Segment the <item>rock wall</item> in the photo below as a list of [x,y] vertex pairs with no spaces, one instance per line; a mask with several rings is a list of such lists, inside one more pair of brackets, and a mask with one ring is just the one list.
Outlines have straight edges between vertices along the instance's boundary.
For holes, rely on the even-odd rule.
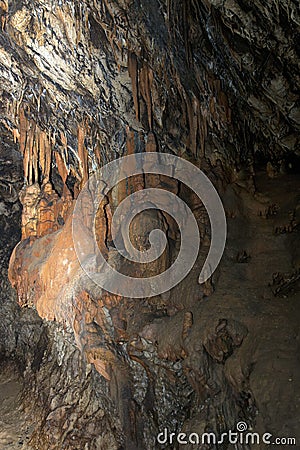
[[[13,153],[17,165],[4,168],[2,209],[11,203],[15,230],[5,251],[5,259],[20,238],[11,258],[9,276],[23,313],[11,301],[8,308],[9,340],[4,339],[6,326],[0,329],[0,343],[7,341],[2,353],[12,356],[21,354],[27,387],[24,395],[30,412],[30,399],[33,392],[37,401],[38,420],[31,441],[32,448],[63,449],[155,449],[157,433],[167,427],[170,431],[219,432],[234,428],[239,419],[253,425],[258,411],[261,430],[267,425],[279,433],[278,424],[264,402],[260,402],[259,372],[252,370],[257,361],[263,361],[262,341],[252,338],[262,332],[257,324],[256,315],[266,324],[269,305],[258,306],[257,301],[274,277],[274,294],[292,286],[297,295],[298,268],[297,255],[290,262],[289,241],[297,235],[299,205],[295,199],[291,202],[292,217],[283,207],[280,199],[261,195],[257,186],[260,170],[275,180],[293,175],[298,160],[299,100],[296,93],[299,83],[297,47],[299,12],[295,1],[280,1],[267,5],[251,1],[137,1],[25,1],[1,3],[1,128],[5,139],[3,165]],[[160,151],[182,156],[202,169],[215,184],[222,198],[230,225],[228,254],[219,272],[200,288],[197,279],[210,237],[209,223],[203,207],[183,185],[169,181],[168,189],[188,202],[198,219],[203,245],[195,269],[183,283],[168,295],[140,300],[118,297],[96,287],[80,268],[72,241],[72,210],[84,185],[96,169],[118,157],[145,151]],[[117,204],[130,193],[152,185],[166,187],[166,179],[137,177],[113,190],[100,206],[96,216],[97,242],[106,258],[115,263],[115,251],[111,244],[111,218]],[[137,246],[143,246],[151,227],[167,230],[170,252],[161,260],[146,270],[152,272],[169,266],[178,244],[178,229],[166,214],[151,212],[135,224],[133,236],[140,236]],[[279,244],[280,263],[261,279],[257,274],[268,262],[268,258],[255,260],[257,249],[249,256],[247,247],[255,227],[268,234],[286,238],[282,250]],[[12,215],[4,213],[4,240]],[[33,329],[32,350],[28,344],[28,327]],[[279,318],[280,304],[272,312]],[[269,188],[263,184],[260,189],[264,194]],[[270,353],[267,365],[272,363],[274,355]],[[271,328],[268,332],[271,340],[275,331]],[[18,195],[23,207],[21,218]],[[298,333],[292,324],[290,333]],[[21,175],[21,157],[24,180]]]

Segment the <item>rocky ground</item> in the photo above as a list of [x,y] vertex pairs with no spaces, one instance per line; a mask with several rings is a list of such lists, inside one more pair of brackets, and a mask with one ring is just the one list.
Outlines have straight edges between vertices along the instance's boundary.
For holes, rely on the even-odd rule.
[[0,448],[4,450],[12,450],[29,449],[28,443],[32,430],[32,425],[31,427],[27,425],[26,415],[24,411],[24,407],[21,400],[21,395],[23,388],[23,381],[18,373],[17,368],[10,364],[1,366],[0,387]]

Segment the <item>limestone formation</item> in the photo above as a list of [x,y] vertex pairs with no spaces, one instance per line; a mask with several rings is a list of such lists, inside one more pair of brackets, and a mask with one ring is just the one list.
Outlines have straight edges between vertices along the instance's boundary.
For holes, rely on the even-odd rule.
[[38,213],[38,209],[40,198],[40,188],[38,184],[35,184],[24,187],[20,194],[20,199],[22,203],[23,207],[22,218],[22,238],[26,239],[32,236],[37,236],[37,230],[39,217]]
[[[296,0],[268,2],[253,0],[87,0],[79,1],[25,0],[21,2],[0,1],[1,34],[0,39],[0,131],[0,257],[0,361],[13,361],[24,382],[22,402],[27,414],[23,443],[9,441],[8,445],[39,450],[152,450],[158,448],[156,435],[165,428],[175,433],[214,432],[218,435],[235,429],[238,422],[245,421],[249,429],[278,436],[298,436],[299,347],[299,190],[299,6]],[[181,247],[180,229],[166,212],[149,209],[133,219],[127,236],[125,216],[119,230],[125,253],[132,245],[141,252],[150,248],[149,233],[157,228],[165,233],[168,246],[155,262],[135,264],[120,256],[113,241],[112,222],[117,206],[131,194],[151,187],[167,190],[185,202],[194,213],[200,232],[200,251],[193,270],[171,291],[139,300],[106,291],[92,281],[78,261],[72,234],[73,213],[76,202],[81,202],[81,215],[75,217],[81,237],[79,251],[88,255],[100,274],[104,267],[94,257],[97,248],[114,269],[137,278],[153,276],[171,267]],[[99,205],[84,186],[102,166],[121,157],[146,152],[177,154],[202,170],[214,184],[223,202],[229,233],[219,270],[200,287],[197,280],[211,244],[211,224],[201,198],[175,178],[148,173],[133,177],[122,166],[124,180],[110,190]]]

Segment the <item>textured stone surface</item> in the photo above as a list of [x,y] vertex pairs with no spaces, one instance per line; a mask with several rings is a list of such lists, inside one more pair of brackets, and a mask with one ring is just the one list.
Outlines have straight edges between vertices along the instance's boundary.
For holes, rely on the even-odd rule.
[[[1,255],[3,259],[2,273],[0,337],[1,356],[16,358],[25,382],[24,398],[29,424],[34,425],[30,448],[55,450],[68,449],[156,449],[156,434],[166,426],[172,432],[226,431],[242,419],[262,432],[297,436],[298,380],[299,329],[296,302],[299,296],[299,186],[295,174],[299,160],[299,63],[297,43],[299,36],[299,10],[296,0],[267,2],[227,0],[170,0],[39,1],[0,2],[1,23],[0,46],[1,131],[3,138],[0,161]],[[70,214],[75,201],[85,182],[99,166],[119,156],[144,151],[167,151],[187,158],[205,171],[221,193],[229,224],[229,235],[224,260],[218,272],[202,287],[196,282],[209,241],[209,224],[201,203],[185,187],[161,177],[138,177],[115,188],[99,208],[96,221],[98,245],[111,263],[119,264],[111,244],[111,218],[118,203],[132,191],[152,185],[167,188],[189,202],[198,220],[203,245],[194,271],[170,294],[137,301],[102,292],[82,273],[73,249]],[[170,252],[147,272],[167,267],[175,253],[178,237],[177,229],[167,216],[154,211],[141,217],[132,227],[132,240],[139,246],[144,245],[150,228],[158,224],[169,233]],[[9,254],[21,238],[11,258],[10,279],[17,292],[20,309],[6,277]],[[88,207],[82,223],[90,219]]]
[[22,163],[20,155],[9,134],[2,127],[2,141],[0,151],[0,206],[1,210],[0,223],[0,255],[1,263],[0,268],[1,272],[0,285],[0,356],[1,360],[13,357],[17,360],[17,363],[22,370],[33,357],[42,331],[41,324],[41,320],[35,312],[31,310],[23,310],[17,305],[15,292],[12,288],[8,280],[8,267],[10,255],[21,236],[21,205],[18,198],[19,192],[23,184]]

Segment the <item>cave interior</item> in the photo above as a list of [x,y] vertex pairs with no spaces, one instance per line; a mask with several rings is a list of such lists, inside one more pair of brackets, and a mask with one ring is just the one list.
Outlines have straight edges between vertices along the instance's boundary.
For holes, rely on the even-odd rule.
[[[0,63],[0,272],[0,450],[57,450],[262,449],[271,447],[265,442],[230,442],[227,431],[253,431],[281,439],[276,448],[300,448],[300,333],[299,329],[300,307],[300,148],[299,143],[300,109],[299,95],[300,9],[298,0],[81,0],[1,0]],[[189,207],[198,225],[200,246],[195,263],[187,275],[167,291],[138,298],[103,289],[84,271],[74,247],[91,252],[88,223],[94,225],[96,244],[107,263],[131,277],[146,279],[172,268],[183,240],[179,226],[170,214],[150,207],[134,217],[126,237],[120,224],[122,246],[143,252],[151,247],[150,232],[158,228],[166,235],[167,249],[155,261],[137,264],[125,260],[114,245],[112,221],[119,204],[133,193],[145,193],[150,187],[169,192]],[[215,271],[202,283],[199,276],[213,240],[211,218],[203,202],[188,185],[173,176],[142,172],[133,176],[123,168],[123,180],[112,186],[95,208],[90,190],[95,172],[127,155],[138,165],[138,155],[153,153],[176,156],[204,173],[215,188],[226,214],[227,235],[223,256]],[[81,243],[74,240],[74,212],[80,203]],[[205,433],[227,436],[222,442],[195,442]],[[190,235],[189,244],[191,253],[197,239]]]

